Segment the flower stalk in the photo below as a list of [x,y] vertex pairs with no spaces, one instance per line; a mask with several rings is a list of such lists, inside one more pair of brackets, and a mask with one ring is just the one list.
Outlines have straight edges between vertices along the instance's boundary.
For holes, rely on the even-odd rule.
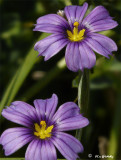
[[80,79],[78,89],[78,104],[80,108],[81,112],[82,113],[86,114],[88,106],[89,100],[89,70],[87,69],[86,68],[82,74],[80,72],[79,74],[80,78],[79,76]]
[[[89,102],[89,70],[87,69],[85,69],[82,74],[82,72],[79,72],[79,78],[78,93],[78,105],[80,109],[80,113],[84,113],[82,114],[87,115],[87,110]],[[76,134],[76,138],[79,140],[81,140],[82,130],[83,129],[78,129],[80,130],[77,130]]]

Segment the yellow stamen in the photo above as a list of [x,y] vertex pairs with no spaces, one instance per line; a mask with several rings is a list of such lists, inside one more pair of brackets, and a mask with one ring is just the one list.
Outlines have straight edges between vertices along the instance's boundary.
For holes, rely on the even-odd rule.
[[52,125],[48,127],[46,127],[46,122],[45,121],[41,121],[40,123],[41,127],[36,123],[34,124],[35,126],[35,130],[34,135],[35,135],[41,139],[45,139],[51,137],[51,133],[54,126]]
[[79,25],[79,24],[76,20],[76,23],[75,21],[73,25],[76,27],[80,26]]
[[74,26],[73,30],[73,34],[71,31],[67,30],[68,39],[72,41],[76,41],[74,42],[81,41],[83,38],[84,40],[84,37],[85,29],[83,29],[79,31],[78,30],[79,23],[78,22],[74,22],[73,26]]

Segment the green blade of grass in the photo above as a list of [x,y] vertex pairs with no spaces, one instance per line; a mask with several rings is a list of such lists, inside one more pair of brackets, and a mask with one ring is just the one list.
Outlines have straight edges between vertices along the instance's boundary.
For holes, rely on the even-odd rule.
[[[114,120],[111,131],[110,135],[110,139],[109,144],[108,154],[113,156],[114,158],[112,159],[117,160],[121,158],[121,151],[120,153],[121,145],[120,141],[121,139],[121,117],[120,119],[121,115],[121,86],[119,86],[119,90],[120,90],[117,104],[115,113]],[[121,74],[120,76],[120,81],[121,79]],[[111,160],[111,158],[108,159]]]
[[[1,112],[4,106],[9,105],[12,101],[16,95],[21,86],[29,73],[31,70],[33,66],[37,60],[37,56],[38,54],[35,50],[34,52],[34,48],[32,45],[32,47],[25,58],[24,62],[23,63],[17,71],[12,79],[9,84],[6,90],[5,91],[0,104],[0,115],[1,113]],[[50,34],[44,33],[40,36],[39,40],[44,38]]]

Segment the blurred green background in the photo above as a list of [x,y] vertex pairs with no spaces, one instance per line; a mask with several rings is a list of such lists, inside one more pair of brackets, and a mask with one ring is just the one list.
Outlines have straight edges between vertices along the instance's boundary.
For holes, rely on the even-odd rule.
[[[68,70],[65,64],[64,58],[65,48],[60,53],[45,63],[42,57],[37,57],[38,53],[33,49],[35,44],[38,40],[47,36],[49,34],[32,31],[37,18],[43,15],[51,13],[55,13],[59,10],[64,9],[65,5],[75,4],[82,5],[85,0],[71,0],[73,1],[65,0],[0,0],[1,17],[0,20],[1,29],[0,38],[0,44],[1,48],[0,57],[0,112],[2,111],[3,107],[8,105],[13,101],[18,100],[22,100],[32,104],[34,99],[41,98],[45,99],[51,97],[52,93],[56,93],[59,98],[59,105],[68,101],[76,101],[77,97],[77,85],[78,73],[75,73]],[[112,155],[114,160],[121,160],[121,49],[120,51],[121,43],[120,35],[121,36],[120,22],[121,16],[121,0],[88,0],[89,6],[88,13],[95,7],[99,5],[103,5],[109,10],[110,14],[120,24],[117,28],[101,33],[113,39],[118,44],[118,51],[114,53],[112,58],[108,60],[96,54],[97,58],[96,66],[90,71],[90,99],[87,116],[90,121],[90,125],[83,129],[82,142],[84,149],[84,153],[80,155],[82,159],[90,159],[87,154],[92,154],[92,159],[96,159],[94,155]],[[5,120],[0,114],[0,134],[6,129],[17,125]],[[10,157],[24,157],[26,146],[25,146]],[[5,157],[2,147],[0,145],[0,157]],[[76,132],[69,132],[74,136]],[[58,158],[62,158],[62,157],[58,152]],[[113,158],[106,158],[111,160]]]

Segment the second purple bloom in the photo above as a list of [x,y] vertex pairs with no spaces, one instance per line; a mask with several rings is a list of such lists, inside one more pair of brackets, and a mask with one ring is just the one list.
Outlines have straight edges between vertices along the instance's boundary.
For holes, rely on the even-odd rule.
[[12,154],[22,147],[26,144],[30,142],[30,143],[26,151],[25,158],[25,160],[57,160],[57,158],[55,146],[67,160],[76,160],[78,157],[78,153],[82,152],[83,151],[83,147],[82,145],[77,139],[70,135],[63,132],[66,131],[73,130],[77,129],[82,128],[88,125],[89,123],[88,119],[82,116],[80,113],[79,107],[74,103],[73,102],[69,102],[65,103],[59,107],[60,108],[56,111],[58,100],[57,96],[54,93],[50,99],[48,99],[44,100],[40,99],[34,101],[34,104],[35,108],[32,106],[24,102],[20,101],[16,101],[11,104],[10,107],[8,107],[2,111],[2,116],[11,121],[19,124],[24,126],[25,127],[21,127],[11,128],[4,131],[0,138],[0,144],[4,146],[3,147],[5,151],[5,155],[8,156]]

